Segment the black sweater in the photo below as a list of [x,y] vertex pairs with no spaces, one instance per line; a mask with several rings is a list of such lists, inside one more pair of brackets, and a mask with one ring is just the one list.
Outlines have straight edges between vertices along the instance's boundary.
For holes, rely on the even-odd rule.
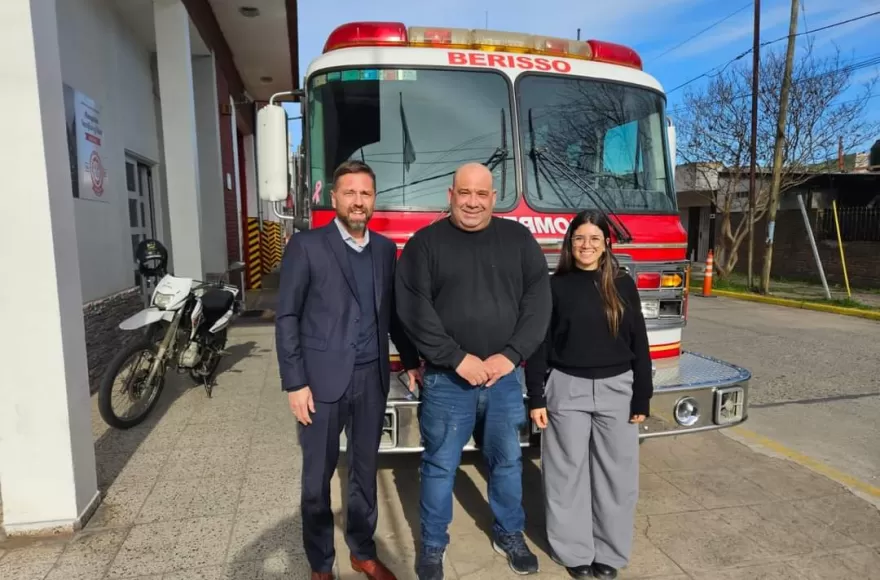
[[456,369],[467,353],[485,359],[494,354],[503,354],[516,365],[531,355],[544,339],[550,318],[551,300],[547,262],[536,240],[524,226],[512,220],[494,218],[486,229],[475,232],[462,231],[446,218],[417,231],[405,246],[397,264],[395,293],[398,315],[405,329],[429,365],[445,369]]
[[624,313],[616,339],[611,336],[599,291],[599,272],[576,269],[567,274],[553,276],[551,282],[553,307],[551,321],[545,341],[528,360],[526,366],[526,381],[531,409],[547,406],[543,391],[548,370],[554,368],[573,376],[594,379],[611,378],[632,369],[634,376],[631,410],[633,414],[649,415],[650,400],[653,393],[652,370],[647,333],[638,292],[632,277],[622,273],[614,280],[624,304]]

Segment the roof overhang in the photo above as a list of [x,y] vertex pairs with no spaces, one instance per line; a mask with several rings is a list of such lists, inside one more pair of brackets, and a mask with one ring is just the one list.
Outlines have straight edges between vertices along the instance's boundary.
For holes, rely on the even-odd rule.
[[[191,19],[191,39],[193,55],[214,54],[235,99],[240,103],[248,101],[266,101],[276,93],[292,91],[298,87],[299,72],[298,59],[298,25],[296,0],[181,0]],[[148,49],[155,51],[155,29],[152,0],[111,0],[117,11]]]
[[[232,86],[237,83],[253,101],[266,101],[274,94],[292,91],[298,87],[299,72],[298,59],[298,24],[296,0],[183,0],[195,24],[208,45],[213,48]],[[291,100],[287,97],[281,100]]]

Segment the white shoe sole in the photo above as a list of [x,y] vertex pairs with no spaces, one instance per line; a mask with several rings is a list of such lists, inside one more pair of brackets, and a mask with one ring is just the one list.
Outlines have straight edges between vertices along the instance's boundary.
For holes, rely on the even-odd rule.
[[540,572],[540,566],[534,571],[524,571],[518,570],[514,568],[509,556],[494,540],[492,543],[493,548],[498,554],[503,556],[507,559],[509,567],[515,574],[523,576],[535,574]]

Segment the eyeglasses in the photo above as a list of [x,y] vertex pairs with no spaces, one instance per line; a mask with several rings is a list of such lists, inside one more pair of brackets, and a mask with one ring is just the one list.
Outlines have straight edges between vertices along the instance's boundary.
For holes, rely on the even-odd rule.
[[595,247],[601,247],[604,242],[603,238],[600,236],[593,236],[589,237],[577,235],[572,238],[572,245],[578,246],[589,245]]

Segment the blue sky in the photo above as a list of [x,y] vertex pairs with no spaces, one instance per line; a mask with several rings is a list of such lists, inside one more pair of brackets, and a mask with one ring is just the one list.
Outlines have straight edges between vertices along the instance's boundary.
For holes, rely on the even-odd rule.
[[[488,14],[488,28],[495,29],[576,38],[577,28],[581,28],[581,38],[606,40],[631,46],[641,54],[646,72],[656,77],[667,91],[724,63],[752,46],[753,4],[744,0],[585,0],[507,0],[446,0],[439,2],[408,0],[338,0],[331,2],[309,0],[299,2],[299,62],[302,76],[311,60],[320,54],[328,34],[342,22],[362,20],[393,20],[412,25],[484,28]],[[857,61],[880,55],[880,46],[875,42],[880,35],[880,15],[811,34],[816,52],[832,51],[836,45],[845,56]],[[802,9],[798,32],[813,29],[880,10],[880,0],[801,0]],[[787,35],[790,0],[762,0],[761,41],[773,40]],[[853,74],[854,81],[862,83],[880,75],[880,66],[858,69]],[[735,12],[726,21],[679,47],[674,47],[709,26]],[[685,91],[681,89],[668,94],[669,109],[679,105]],[[880,101],[879,97],[871,100],[869,114],[872,119],[880,119]],[[293,144],[300,142],[299,120],[291,125]],[[764,49],[785,50],[785,40]],[[688,85],[697,88],[709,81],[704,78]],[[798,46],[804,46],[807,37],[798,37]],[[298,115],[298,106],[292,106],[289,113]]]

